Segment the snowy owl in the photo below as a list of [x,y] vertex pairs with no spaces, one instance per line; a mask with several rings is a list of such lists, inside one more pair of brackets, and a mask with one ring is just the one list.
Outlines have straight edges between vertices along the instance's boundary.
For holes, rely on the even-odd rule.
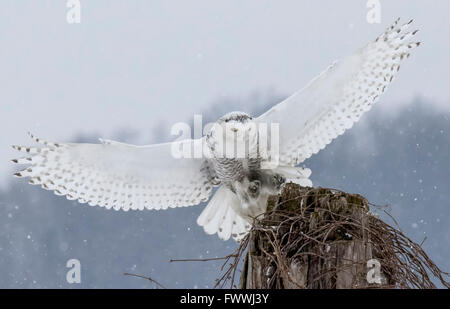
[[[29,134],[41,147],[12,146],[16,150],[30,154],[24,158],[11,160],[15,163],[29,165],[24,169],[14,174],[18,177],[30,177],[29,182],[81,203],[118,210],[163,209],[196,205],[211,199],[196,221],[209,234],[217,234],[223,241],[232,237],[239,242],[248,232],[254,218],[265,212],[268,195],[277,194],[285,182],[292,181],[305,186],[311,186],[309,169],[297,166],[312,155],[318,152],[357,121],[377,101],[399,70],[402,60],[408,58],[412,49],[421,43],[410,40],[418,31],[407,32],[413,21],[400,25],[398,20],[375,40],[343,60],[335,62],[305,87],[258,117],[253,117],[243,112],[232,112],[220,118],[205,137],[184,141],[180,144],[191,149],[202,147],[201,153],[209,153],[199,157],[175,157],[173,151],[175,142],[142,146],[137,146],[103,139],[99,144],[48,142]],[[278,165],[274,167],[264,168],[265,158],[259,153],[260,135],[253,125],[262,123],[279,123]],[[221,145],[231,143],[243,143],[247,146],[244,157],[221,156]]]

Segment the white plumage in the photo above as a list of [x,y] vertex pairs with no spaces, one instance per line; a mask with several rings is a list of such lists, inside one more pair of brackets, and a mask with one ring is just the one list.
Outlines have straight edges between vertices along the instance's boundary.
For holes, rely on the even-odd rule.
[[20,164],[27,163],[32,165],[14,175],[21,177],[30,177],[30,183],[36,185],[42,185],[43,189],[54,190],[57,195],[65,195],[68,199],[116,210],[166,209],[170,207],[175,207],[195,205],[207,200],[212,190],[212,186],[205,174],[201,172],[203,163],[201,159],[175,159],[171,154],[171,143],[146,146],[136,146],[110,141],[105,141],[101,144],[59,143],[46,142],[29,134],[35,141],[42,144],[42,148],[32,147],[12,146],[17,150],[32,154],[32,157],[12,160]]
[[361,116],[364,112],[368,111],[393,80],[400,68],[400,62],[409,57],[412,49],[421,43],[410,41],[417,31],[407,32],[413,20],[398,27],[399,18],[394,24],[375,40],[357,51],[348,58],[335,62],[317,77],[310,82],[306,87],[272,108],[255,120],[263,122],[280,122],[280,163],[293,166],[299,164],[322,149],[335,138],[351,127]]
[[[30,165],[21,171],[14,174],[18,177],[30,177],[30,184],[39,185],[60,195],[65,195],[68,199],[116,210],[159,209],[195,205],[208,200],[214,186],[220,186],[196,222],[209,234],[217,233],[220,238],[225,240],[231,237],[238,241],[249,231],[253,218],[263,213],[266,208],[267,197],[278,192],[283,182],[292,181],[308,186],[312,185],[309,179],[310,170],[296,166],[322,149],[334,139],[352,126],[377,101],[399,70],[401,62],[410,56],[411,50],[420,44],[410,40],[418,31],[407,32],[412,22],[399,26],[397,21],[375,40],[345,59],[336,62],[312,81],[304,88],[255,119],[244,113],[236,112],[225,115],[217,122],[221,125],[230,124],[238,142],[245,142],[258,145],[259,135],[250,129],[252,123],[280,123],[280,165],[271,171],[261,167],[265,159],[261,157],[223,159],[217,156],[217,147],[221,134],[213,129],[208,136],[198,140],[189,140],[182,142],[192,148],[203,146],[213,156],[206,158],[174,158],[171,151],[173,143],[137,146],[106,140],[99,144],[57,143],[46,142],[31,135],[34,140],[43,146],[39,147],[12,146],[17,150],[27,153],[28,157],[13,160],[14,163]],[[227,140],[225,144],[234,142]]]
[[219,238],[226,240],[233,236],[234,239],[238,241],[244,237],[251,227],[250,223],[241,216],[236,213],[233,206],[239,206],[240,202],[236,195],[225,186],[221,186],[214,195],[197,220],[197,223],[202,226],[207,234],[213,234],[218,233]]

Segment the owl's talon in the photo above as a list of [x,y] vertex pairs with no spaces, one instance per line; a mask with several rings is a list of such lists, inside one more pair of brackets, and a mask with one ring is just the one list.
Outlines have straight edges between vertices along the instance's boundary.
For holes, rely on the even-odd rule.
[[286,178],[282,175],[278,174],[275,174],[272,179],[274,187],[278,190],[281,189],[282,185],[286,182]]

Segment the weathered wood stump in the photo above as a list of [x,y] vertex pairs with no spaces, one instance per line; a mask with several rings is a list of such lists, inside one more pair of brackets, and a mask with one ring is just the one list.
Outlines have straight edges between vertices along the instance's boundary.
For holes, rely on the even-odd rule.
[[323,188],[307,188],[292,184],[287,184],[280,195],[271,197],[268,202],[268,211],[263,218],[257,221],[250,235],[247,255],[245,257],[240,286],[245,289],[256,288],[283,288],[287,289],[304,288],[320,289],[365,288],[375,285],[387,287],[394,284],[389,274],[394,271],[385,265],[381,273],[382,283],[369,283],[367,279],[368,268],[367,261],[380,257],[379,248],[374,247],[370,234],[366,228],[374,216],[370,213],[367,200],[361,196]]

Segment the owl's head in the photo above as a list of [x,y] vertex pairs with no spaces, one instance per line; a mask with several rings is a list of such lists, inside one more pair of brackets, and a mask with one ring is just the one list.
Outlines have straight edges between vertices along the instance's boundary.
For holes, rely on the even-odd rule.
[[236,135],[239,137],[241,136],[243,137],[254,129],[253,118],[249,115],[247,113],[235,111],[236,112],[231,112],[221,117],[217,122],[224,129],[224,133],[229,137]]
[[[231,112],[221,117],[213,126],[210,133],[211,139],[213,141],[216,150],[222,150],[226,157],[230,157],[227,148],[242,149],[247,154],[255,151],[257,143],[257,128],[251,116],[243,112]],[[237,152],[241,154],[241,151]]]

